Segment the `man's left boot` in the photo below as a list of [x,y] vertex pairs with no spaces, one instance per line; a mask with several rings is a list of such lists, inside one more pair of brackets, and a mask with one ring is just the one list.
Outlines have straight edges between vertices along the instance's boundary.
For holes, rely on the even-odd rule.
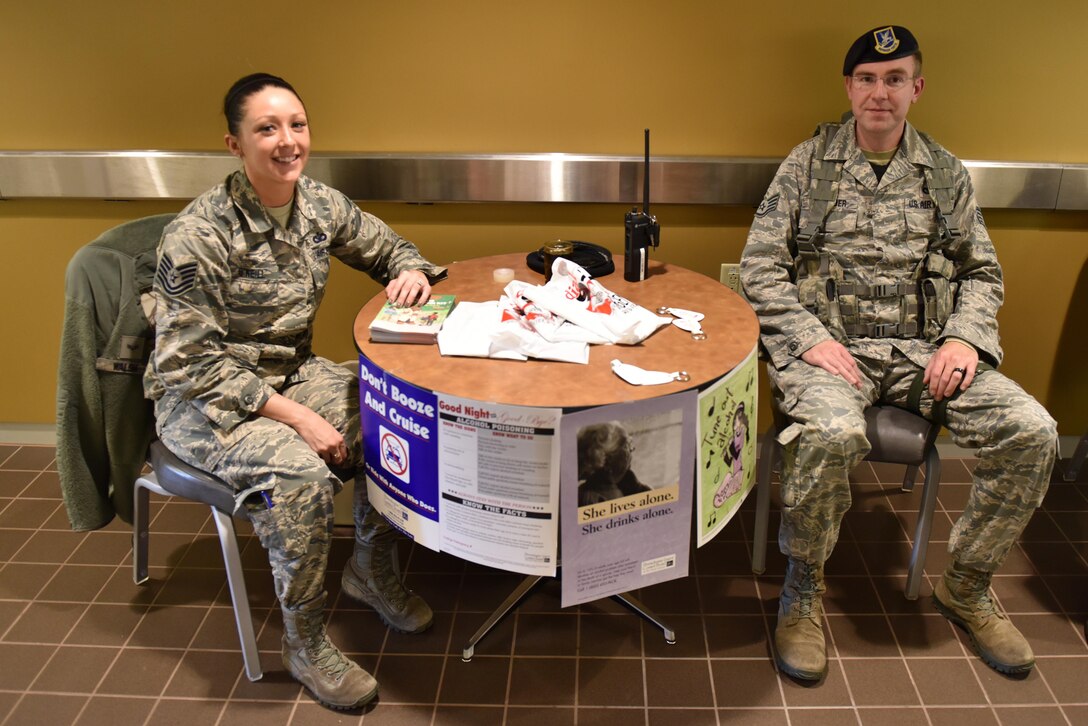
[[991,573],[970,569],[953,562],[935,586],[931,600],[938,611],[968,633],[972,646],[985,663],[999,672],[1010,675],[1026,674],[1035,664],[1033,652],[1026,639],[1003,613],[999,612],[989,593]]
[[387,626],[404,633],[419,633],[430,627],[433,621],[433,611],[422,598],[406,588],[400,574],[395,538],[383,537],[378,543],[363,543],[356,539],[354,552],[344,569],[342,580],[342,590],[348,596],[373,608]]

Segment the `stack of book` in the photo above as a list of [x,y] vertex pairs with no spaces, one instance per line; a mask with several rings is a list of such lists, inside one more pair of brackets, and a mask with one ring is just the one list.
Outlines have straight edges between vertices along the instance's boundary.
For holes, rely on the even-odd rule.
[[387,300],[369,327],[370,339],[375,342],[434,344],[438,333],[455,304],[455,295],[432,296],[424,305],[413,307],[399,307]]

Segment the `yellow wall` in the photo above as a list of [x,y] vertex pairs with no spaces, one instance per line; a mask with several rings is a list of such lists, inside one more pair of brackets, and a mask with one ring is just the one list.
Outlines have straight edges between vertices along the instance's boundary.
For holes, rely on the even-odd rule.
[[[1088,3],[1053,2],[1044,11],[1020,2],[915,2],[891,15],[856,0],[834,5],[786,2],[775,6],[707,0],[559,0],[532,4],[510,0],[309,3],[269,0],[260,4],[201,0],[167,4],[133,0],[94,4],[44,0],[4,5],[0,33],[4,123],[0,123],[0,149],[222,149],[221,96],[231,81],[245,73],[263,69],[289,78],[307,100],[317,151],[564,152],[638,154],[644,126],[652,129],[655,155],[783,156],[821,120],[835,119],[846,106],[839,73],[843,53],[858,32],[889,21],[911,27],[924,46],[927,88],[910,119],[964,158],[1088,163],[1088,96],[1074,89],[1088,57],[1076,34],[1088,24]],[[1065,435],[1088,429],[1088,393],[1075,361],[1084,361],[1088,298],[1088,214],[993,212],[987,218],[1006,272],[1008,300],[1000,318],[1007,359],[1004,369],[1055,412]],[[4,340],[0,422],[52,422],[57,338],[61,319],[64,265],[74,251],[101,231],[126,219],[180,208],[181,202],[0,201],[0,339]],[[437,262],[495,252],[527,250],[559,235],[621,248],[623,208],[593,205],[382,205],[365,205],[418,244]],[[657,207],[664,238],[659,257],[716,276],[718,262],[738,259],[752,209]],[[378,289],[370,281],[338,268],[318,326],[318,349],[338,360],[354,354],[346,332],[358,306]]]

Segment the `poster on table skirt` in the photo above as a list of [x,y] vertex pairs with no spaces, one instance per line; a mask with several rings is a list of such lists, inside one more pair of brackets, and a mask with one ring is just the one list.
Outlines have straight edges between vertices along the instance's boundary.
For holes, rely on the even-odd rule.
[[587,602],[686,576],[689,568],[693,475],[696,440],[696,392],[690,391],[665,397],[594,408],[564,415],[561,428],[561,505],[562,607]]
[[369,500],[379,513],[416,542],[434,550],[439,550],[441,539],[439,525],[437,399],[434,393],[405,382],[385,372],[361,355],[359,359],[359,392],[365,475]]
[[439,421],[439,516],[442,550],[471,562],[529,575],[555,576],[557,561],[559,482],[558,431],[562,409],[512,406],[442,395],[438,399]]
[[715,537],[736,513],[754,485],[757,459],[756,443],[758,391],[757,350],[755,346],[748,356],[728,374],[699,394],[698,438],[699,447],[696,477],[698,533],[697,544],[701,547]]

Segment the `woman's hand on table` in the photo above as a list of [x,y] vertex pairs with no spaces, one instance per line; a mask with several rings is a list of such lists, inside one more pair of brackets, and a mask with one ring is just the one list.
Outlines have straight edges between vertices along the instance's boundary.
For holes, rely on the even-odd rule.
[[429,299],[431,287],[426,276],[420,270],[404,270],[385,287],[387,299],[401,307],[405,307],[424,304]]

